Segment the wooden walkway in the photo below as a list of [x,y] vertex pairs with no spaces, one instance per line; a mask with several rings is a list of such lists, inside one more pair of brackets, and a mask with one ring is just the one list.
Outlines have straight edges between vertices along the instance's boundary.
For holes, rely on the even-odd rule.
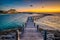
[[40,32],[38,32],[36,26],[35,28],[34,23],[32,17],[29,17],[27,21],[26,28],[25,27],[24,32],[21,39],[19,40],[43,40],[43,38]]

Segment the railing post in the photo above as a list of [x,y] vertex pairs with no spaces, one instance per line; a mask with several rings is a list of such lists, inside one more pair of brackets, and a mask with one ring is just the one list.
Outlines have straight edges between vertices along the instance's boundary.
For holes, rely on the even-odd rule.
[[37,27],[37,31],[39,27],[39,26],[38,24]]
[[35,27],[35,22],[34,25]]
[[24,32],[24,28],[22,28],[22,35]]
[[19,30],[17,28],[16,33],[16,40],[20,40]]
[[26,24],[25,22],[25,26],[26,28]]
[[44,30],[44,40],[47,40],[47,30]]

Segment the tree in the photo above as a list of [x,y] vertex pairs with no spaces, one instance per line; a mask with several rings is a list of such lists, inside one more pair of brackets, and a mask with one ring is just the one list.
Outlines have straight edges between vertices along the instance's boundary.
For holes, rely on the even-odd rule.
[[8,10],[8,13],[16,13],[16,10],[15,9],[12,9]]
[[0,9],[0,13],[3,13],[2,9],[1,11]]

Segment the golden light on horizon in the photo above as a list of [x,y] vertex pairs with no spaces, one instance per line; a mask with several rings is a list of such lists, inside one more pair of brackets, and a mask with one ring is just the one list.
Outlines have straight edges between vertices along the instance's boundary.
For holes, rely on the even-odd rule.
[[60,8],[55,8],[57,9],[51,8],[41,8],[39,9],[28,9],[16,10],[19,12],[60,12]]
[[57,5],[53,4],[50,4],[49,6],[48,4],[44,5],[46,4],[42,5],[44,4],[38,5],[40,4],[36,5],[38,4],[34,5],[33,7],[22,7],[17,9],[18,12],[60,12],[60,5],[56,4]]

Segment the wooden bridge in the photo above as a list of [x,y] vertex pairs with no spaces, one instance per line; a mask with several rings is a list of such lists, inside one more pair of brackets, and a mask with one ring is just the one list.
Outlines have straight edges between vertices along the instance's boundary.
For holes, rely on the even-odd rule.
[[34,27],[34,22],[32,17],[28,17],[27,24],[26,22],[26,27],[24,28],[24,32],[21,37],[20,39],[18,37],[18,40],[38,40],[43,40],[43,37],[40,32],[37,31],[37,27],[35,25]]

